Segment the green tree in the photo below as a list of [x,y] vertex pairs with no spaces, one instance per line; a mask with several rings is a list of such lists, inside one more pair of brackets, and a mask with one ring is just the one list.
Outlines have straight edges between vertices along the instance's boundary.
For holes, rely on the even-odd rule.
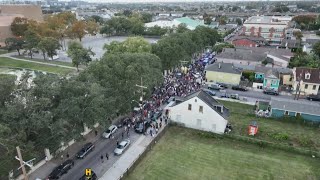
[[45,57],[46,53],[53,61],[53,56],[57,55],[57,50],[60,49],[61,45],[60,45],[58,40],[51,37],[45,37],[43,38],[42,38],[38,44],[38,49],[40,49],[42,51],[44,59],[45,61]]
[[34,50],[38,47],[38,44],[40,40],[40,38],[38,34],[32,30],[27,30],[25,33],[25,38],[24,36],[25,42],[24,47],[28,52],[31,59],[32,59]]
[[96,54],[89,48],[85,48],[78,42],[73,41],[69,43],[69,45],[67,53],[68,55],[72,60],[73,65],[77,68],[77,71],[79,71],[79,70],[78,66],[82,64],[87,66],[92,60],[91,56],[93,56]]
[[141,18],[143,22],[144,23],[148,23],[152,21],[152,19],[153,15],[149,13],[141,13]]
[[121,43],[119,42],[114,41],[109,44],[105,44],[103,48],[107,50],[107,53],[121,53],[125,52],[134,53],[150,53],[151,51],[151,45],[142,37],[129,37],[129,38],[122,42]]
[[223,11],[224,10],[223,6],[220,6],[219,9],[219,11]]
[[6,38],[5,42],[6,46],[6,47],[8,51],[15,50],[17,51],[19,56],[20,56],[20,50],[23,49],[24,41],[22,38]]
[[105,22],[104,21],[103,18],[97,15],[92,15],[90,18],[90,19],[95,21],[97,23],[101,25]]
[[0,91],[1,95],[0,100],[0,108],[5,106],[5,102],[7,102],[14,96],[12,95],[14,88],[15,90],[15,84],[16,76],[12,75],[10,75],[0,74]]
[[11,24],[11,30],[13,35],[18,36],[24,36],[25,33],[28,29],[29,23],[27,22],[29,22],[27,18],[21,17],[16,17]]
[[129,18],[129,19],[131,26],[129,32],[131,34],[138,35],[142,35],[144,31],[144,24],[141,20],[141,19],[134,17],[133,17]]
[[83,38],[87,33],[86,30],[87,27],[85,22],[83,21],[77,21],[73,23],[70,27],[68,31],[69,37],[72,38],[78,38],[81,42]]
[[183,33],[187,31],[189,31],[189,29],[188,29],[186,24],[182,23],[178,25],[176,29],[176,32],[179,33]]
[[236,22],[239,26],[243,24],[242,20],[239,18],[238,19],[237,17]]
[[318,42],[313,45],[313,49],[312,50],[316,55],[320,57],[320,41]]

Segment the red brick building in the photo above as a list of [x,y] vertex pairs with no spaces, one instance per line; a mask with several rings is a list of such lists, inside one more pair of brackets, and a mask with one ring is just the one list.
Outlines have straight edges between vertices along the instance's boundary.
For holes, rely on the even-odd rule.
[[230,43],[234,45],[234,46],[249,47],[257,47],[265,45],[267,43],[265,39],[261,37],[242,36],[236,36],[232,38]]

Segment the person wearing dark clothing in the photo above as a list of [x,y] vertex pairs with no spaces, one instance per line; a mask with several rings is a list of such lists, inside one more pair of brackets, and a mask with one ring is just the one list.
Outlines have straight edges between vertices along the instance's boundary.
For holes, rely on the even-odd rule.
[[69,153],[67,151],[66,157],[69,158]]
[[116,143],[118,147],[119,144],[119,141],[117,139]]
[[96,129],[95,131],[95,136],[99,135],[98,134],[98,131]]
[[165,118],[165,124],[167,124],[168,120],[169,119]]
[[106,155],[106,159],[109,160],[109,156],[107,152]]
[[124,137],[124,132],[122,132],[122,135],[121,133],[122,136],[122,140]]
[[103,159],[103,155],[101,155],[100,159],[101,157],[101,162],[103,163],[104,162]]

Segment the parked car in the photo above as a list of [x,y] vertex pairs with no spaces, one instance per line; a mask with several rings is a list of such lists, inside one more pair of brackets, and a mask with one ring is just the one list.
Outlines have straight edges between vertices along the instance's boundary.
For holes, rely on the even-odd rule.
[[279,94],[276,90],[270,89],[266,89],[262,92],[265,94],[272,95],[279,95]]
[[216,83],[222,88],[227,89],[228,87],[228,85],[223,83]]
[[123,152],[127,149],[130,144],[130,140],[128,139],[121,141],[117,147],[114,151],[115,156],[116,155],[120,155],[124,153]]
[[86,176],[86,174],[85,174],[78,180],[98,180],[98,178],[94,171],[91,171],[92,175],[91,173],[91,177]]
[[147,120],[137,122],[135,126],[134,127],[135,132],[141,134],[143,134],[150,125],[151,120],[149,119],[145,119]]
[[311,101],[320,101],[320,95],[308,95],[306,98]]
[[243,91],[247,91],[246,87],[241,86],[237,85],[238,86],[232,86],[232,89],[235,90]]
[[212,84],[208,86],[208,89],[214,90],[218,90],[222,89],[220,85],[218,84]]
[[116,127],[118,126],[112,125],[101,135],[105,138],[110,138],[112,134],[116,132],[118,128]]
[[85,144],[81,150],[76,154],[76,156],[78,159],[82,159],[86,156],[91,152],[93,151],[94,147],[95,147],[93,143],[89,142],[90,143]]
[[234,99],[240,100],[239,99],[239,95],[237,94],[230,94],[229,98]]
[[213,91],[209,90],[205,90],[206,94],[207,93],[211,96],[215,96],[217,94]]
[[62,175],[67,173],[74,165],[74,161],[71,160],[67,160],[61,164],[54,169],[49,175],[47,179],[48,180],[54,180],[59,179]]

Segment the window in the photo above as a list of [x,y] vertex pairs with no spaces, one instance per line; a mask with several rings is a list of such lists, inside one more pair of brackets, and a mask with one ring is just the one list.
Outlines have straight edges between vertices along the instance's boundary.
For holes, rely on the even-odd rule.
[[285,111],[285,115],[289,115],[289,112],[287,111]]
[[316,85],[313,85],[313,90],[316,90]]
[[305,75],[305,79],[310,79],[310,73],[306,73]]
[[190,110],[192,110],[192,105],[190,104],[188,104],[188,110],[192,111]]
[[308,84],[305,84],[305,89],[308,89]]
[[199,112],[202,113],[203,113],[203,106],[199,106]]
[[195,102],[197,102],[197,99],[195,99]]
[[201,127],[201,119],[197,119],[197,126]]

